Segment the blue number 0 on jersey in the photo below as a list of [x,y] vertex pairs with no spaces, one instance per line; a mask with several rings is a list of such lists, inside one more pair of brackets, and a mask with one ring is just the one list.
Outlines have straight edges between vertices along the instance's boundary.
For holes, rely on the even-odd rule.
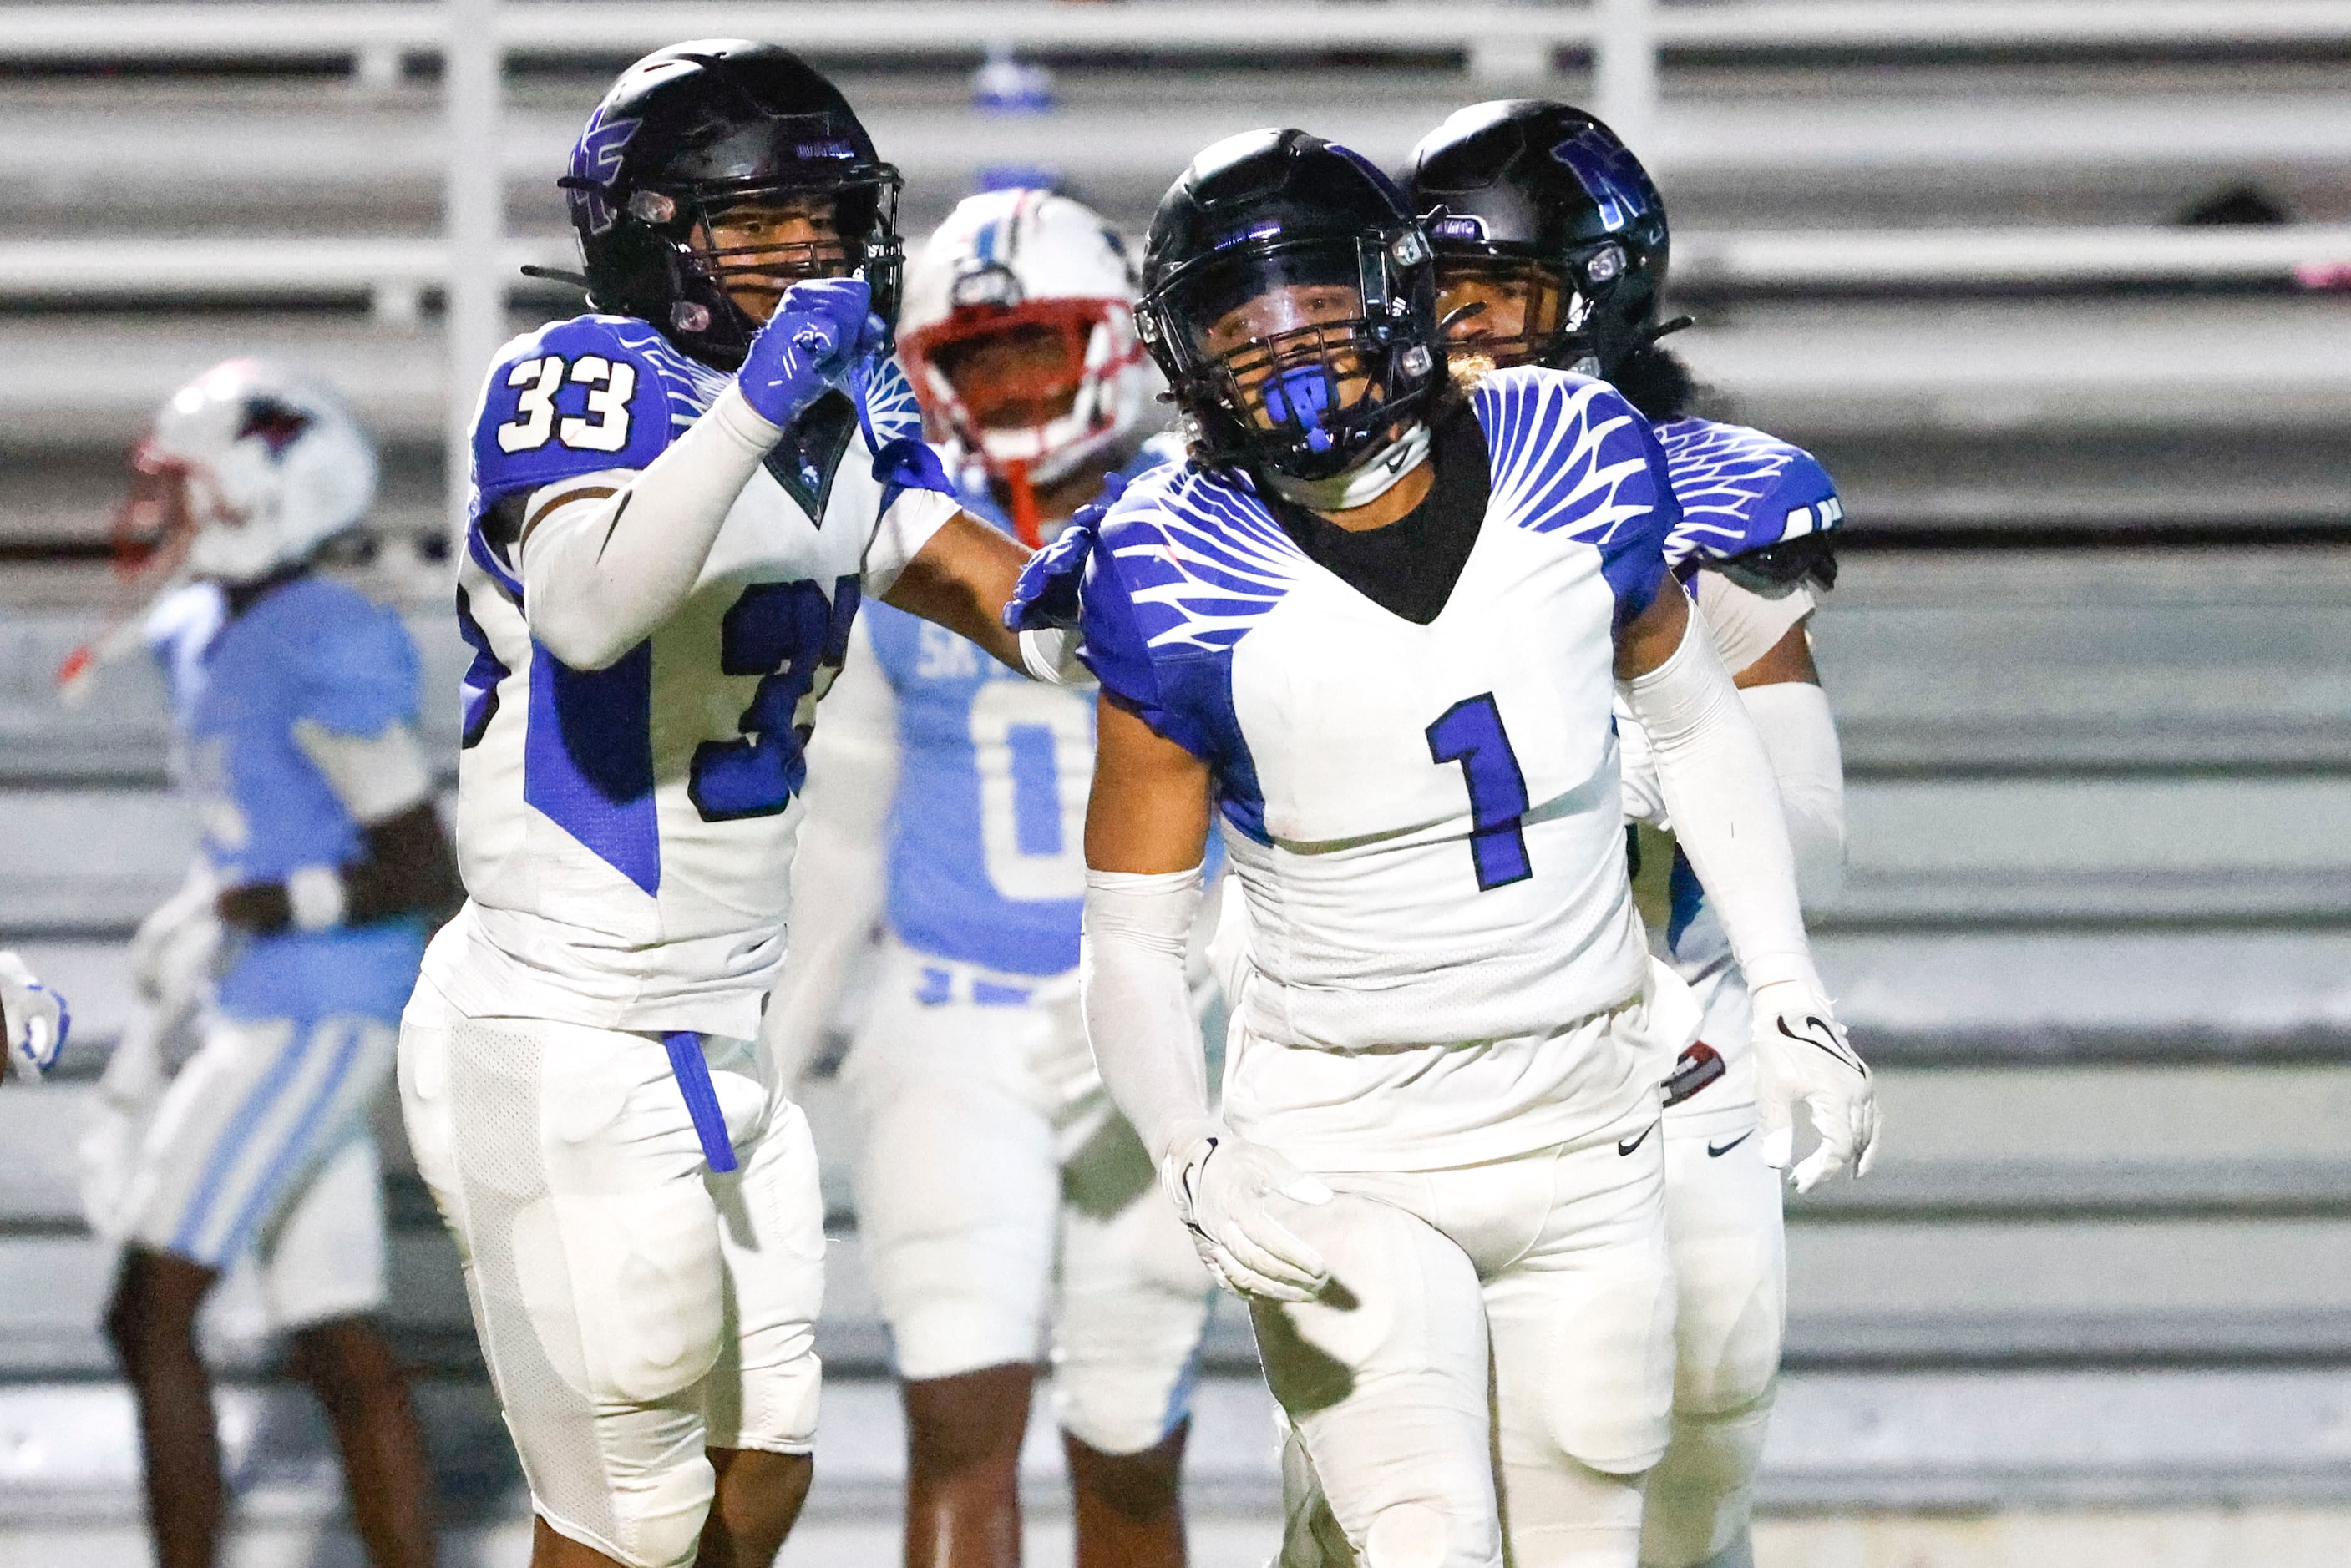
[[1520,819],[1531,806],[1522,771],[1511,747],[1494,695],[1488,693],[1458,701],[1426,729],[1432,759],[1439,764],[1458,761],[1462,763],[1473,815],[1471,848],[1479,889],[1489,890],[1531,877],[1531,870]]
[[829,598],[815,581],[753,584],[726,614],[721,631],[721,668],[727,675],[764,677],[737,724],[743,734],[734,741],[701,742],[690,765],[689,795],[704,819],[717,822],[780,813],[806,781],[805,742],[812,732],[815,704],[842,664],[860,597],[858,577],[842,576]]

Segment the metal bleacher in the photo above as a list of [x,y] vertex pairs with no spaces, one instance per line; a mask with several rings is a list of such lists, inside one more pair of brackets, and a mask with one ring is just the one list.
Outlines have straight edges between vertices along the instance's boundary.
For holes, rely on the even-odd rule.
[[[2351,1494],[2351,5],[2324,0],[1870,0],[1489,5],[858,0],[726,6],[504,5],[507,262],[566,254],[552,178],[602,79],[643,46],[713,30],[790,40],[832,67],[907,178],[907,228],[919,234],[987,167],[1053,170],[1132,233],[1191,151],[1224,132],[1289,119],[1393,161],[1453,106],[1507,90],[1594,99],[1630,128],[1673,202],[1685,352],[1735,414],[1813,446],[1842,480],[1852,542],[1815,634],[1847,749],[1852,867],[1818,924],[1823,968],[1885,1083],[1890,1143],[1874,1179],[1791,1203],[1791,1357],[1764,1491],[1774,1516],[2072,1507],[2338,1508]],[[226,353],[264,347],[332,375],[386,441],[381,590],[404,600],[439,692],[463,667],[434,562],[445,406],[439,7],[387,4],[0,5],[0,130],[18,170],[0,202],[0,942],[23,949],[75,997],[79,1039],[62,1082],[0,1098],[0,1563],[138,1561],[130,1417],[93,1326],[110,1262],[74,1212],[70,1148],[98,1063],[131,1007],[120,945],[185,866],[193,828],[165,786],[168,716],[150,672],[121,666],[84,709],[60,710],[48,674],[109,607],[101,547],[121,449],[173,385]],[[517,1562],[516,1481],[473,1357],[453,1260],[413,1178],[394,1173],[399,1335],[418,1366],[465,1560]],[[841,1244],[824,1334],[833,1370],[809,1563],[884,1559],[896,1438],[879,1327],[862,1285],[829,1086],[814,1094]],[[318,1428],[233,1298],[217,1316],[229,1446],[254,1561],[351,1562]],[[1244,1330],[1221,1318],[1194,1459],[1204,1563],[1262,1561],[1274,1477]],[[1027,116],[976,109],[970,70],[1007,46],[1053,67],[1057,107]],[[2248,189],[2283,223],[2182,223],[2191,210]],[[560,294],[517,279],[507,304],[517,327],[570,307]],[[430,713],[436,742],[454,748],[455,698]],[[1050,1499],[1055,1459],[1039,1444],[1031,1479]],[[2351,1561],[2350,1529],[2308,1562]]]

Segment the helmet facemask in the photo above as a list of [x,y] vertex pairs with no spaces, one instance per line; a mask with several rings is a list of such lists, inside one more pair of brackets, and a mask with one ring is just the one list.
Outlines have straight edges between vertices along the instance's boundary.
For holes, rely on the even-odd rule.
[[1529,254],[1523,248],[1447,236],[1448,220],[1440,210],[1430,221],[1437,238],[1438,308],[1454,379],[1467,387],[1494,369],[1531,363],[1608,379],[1628,354],[1656,335],[1646,330],[1655,300],[1644,301],[1637,322],[1620,321],[1621,312],[1608,308],[1627,272],[1625,251],[1613,241],[1583,247],[1558,262]]
[[1141,412],[1131,373],[1144,357],[1131,305],[1121,299],[1059,297],[1005,304],[958,304],[946,319],[907,335],[902,349],[943,437],[951,439],[1013,488],[1056,483],[1132,431]]
[[663,326],[714,364],[736,364],[791,284],[810,279],[862,276],[872,291],[874,311],[886,321],[894,317],[904,251],[895,223],[900,179],[893,169],[880,174],[833,181],[778,181],[684,183],[672,189],[644,187],[628,196],[622,220],[656,238],[671,259],[676,297]]
[[1321,480],[1344,473],[1383,445],[1438,382],[1436,357],[1412,306],[1413,271],[1425,268],[1426,246],[1416,229],[1397,236],[1327,237],[1245,244],[1178,269],[1147,301],[1144,328],[1180,401],[1194,417],[1204,463],[1247,462],[1298,480]]

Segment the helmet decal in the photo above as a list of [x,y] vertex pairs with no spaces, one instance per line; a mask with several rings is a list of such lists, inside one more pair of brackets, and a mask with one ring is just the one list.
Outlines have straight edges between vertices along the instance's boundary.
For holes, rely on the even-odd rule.
[[1643,193],[1646,175],[1627,147],[1589,124],[1551,149],[1551,157],[1569,169],[1600,210],[1601,221],[1610,232],[1620,231],[1646,212],[1648,203]]
[[604,109],[600,105],[575,146],[569,171],[573,179],[566,186],[577,223],[582,223],[591,234],[602,234],[611,229],[618,214],[608,196],[611,181],[618,172],[625,148],[642,122],[636,119],[604,119]]
[[312,422],[311,416],[276,399],[265,396],[247,400],[235,440],[258,435],[274,459],[283,459],[287,448],[308,430]]

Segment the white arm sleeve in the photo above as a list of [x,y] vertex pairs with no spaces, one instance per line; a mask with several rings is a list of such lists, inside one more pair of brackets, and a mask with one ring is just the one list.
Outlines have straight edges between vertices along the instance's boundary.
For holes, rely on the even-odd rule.
[[355,821],[366,827],[387,820],[430,798],[431,780],[421,744],[412,725],[396,722],[374,736],[341,734],[305,718],[293,726],[294,738]]
[[1657,668],[1618,687],[1647,734],[1656,761],[1659,787],[1679,843],[1720,915],[1736,957],[1751,989],[1779,981],[1802,980],[1817,985],[1797,896],[1792,851],[1768,754],[1695,608],[1676,652]]
[[1693,592],[1724,665],[1737,675],[1765,655],[1818,607],[1813,590],[1802,584],[1792,585],[1774,596],[1766,596],[1735,582],[1720,571],[1702,570],[1696,575]]
[[1834,897],[1842,882],[1844,867],[1845,832],[1841,752],[1829,699],[1821,686],[1803,682],[1782,682],[1743,689],[1740,695],[1771,762],[1794,856],[1800,891],[1807,908]]
[[786,965],[762,1028],[786,1084],[799,1079],[840,1014],[848,981],[881,917],[885,898],[888,834],[899,765],[895,695],[879,664],[862,619],[856,624],[847,661],[821,705],[809,755],[807,806],[793,865],[792,904]]
[[865,555],[861,574],[862,591],[868,598],[885,598],[908,565],[962,509],[953,498],[935,491],[916,488],[903,491],[883,513]]
[[611,471],[560,481],[529,495],[518,547],[532,635],[564,663],[583,671],[607,668],[652,633],[691,593],[728,511],[783,432],[752,410],[731,384],[692,427],[642,472]]
[[[1815,684],[1787,682],[1744,689],[1740,692],[1771,763],[1794,855],[1800,893],[1807,909],[1834,897],[1842,883],[1845,849],[1842,763],[1834,723],[1826,693]],[[1670,831],[1672,824],[1665,805],[1648,734],[1620,701],[1618,724],[1624,809],[1626,818]]]
[[1088,871],[1080,968],[1081,996],[1087,1033],[1103,1085],[1157,1165],[1180,1138],[1191,1136],[1209,1119],[1205,1055],[1186,983],[1186,951],[1202,894],[1201,868],[1159,875]]

